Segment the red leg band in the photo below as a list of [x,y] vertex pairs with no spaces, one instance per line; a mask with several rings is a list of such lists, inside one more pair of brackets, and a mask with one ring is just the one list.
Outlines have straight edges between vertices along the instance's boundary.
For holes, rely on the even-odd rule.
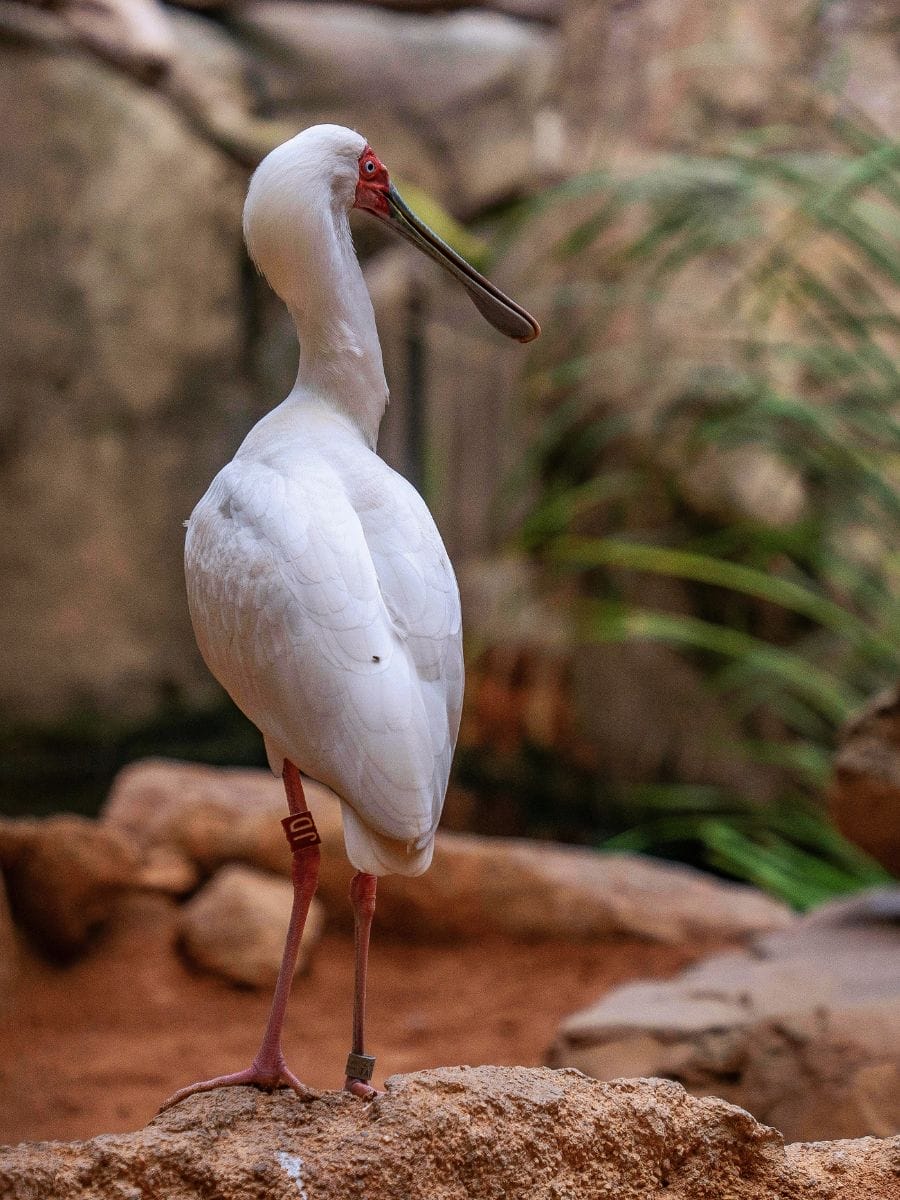
[[306,811],[291,814],[281,820],[291,851],[295,852],[321,843],[321,838],[318,832],[311,812]]

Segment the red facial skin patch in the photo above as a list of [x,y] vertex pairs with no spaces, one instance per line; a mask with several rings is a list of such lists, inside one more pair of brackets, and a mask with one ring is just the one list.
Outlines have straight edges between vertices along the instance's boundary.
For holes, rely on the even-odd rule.
[[387,200],[387,192],[391,185],[387,170],[367,143],[359,159],[359,177],[356,189],[354,207],[369,211],[380,217],[385,218],[389,216],[389,208]]

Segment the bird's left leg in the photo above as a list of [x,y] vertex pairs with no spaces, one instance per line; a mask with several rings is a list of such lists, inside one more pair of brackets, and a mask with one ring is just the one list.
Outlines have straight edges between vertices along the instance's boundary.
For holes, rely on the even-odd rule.
[[285,759],[283,777],[290,815],[283,822],[292,854],[293,903],[283,955],[267,1024],[260,1047],[250,1066],[241,1071],[195,1083],[179,1090],[166,1100],[161,1107],[163,1111],[191,1095],[227,1086],[252,1085],[271,1090],[285,1083],[303,1099],[311,1099],[315,1095],[287,1067],[281,1047],[281,1034],[302,936],[310,905],[318,883],[320,852],[320,839],[306,802],[299,770]]
[[371,927],[375,910],[377,877],[363,872],[358,872],[352,879],[350,893],[354,916],[355,942],[355,977],[352,1049],[347,1062],[344,1090],[364,1099],[371,1099],[381,1094],[369,1083],[374,1069],[374,1058],[365,1054],[364,1041],[365,1007],[368,957]]

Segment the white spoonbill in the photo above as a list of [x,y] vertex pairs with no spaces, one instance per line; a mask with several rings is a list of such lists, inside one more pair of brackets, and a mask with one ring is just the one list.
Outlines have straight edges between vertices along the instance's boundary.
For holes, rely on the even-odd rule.
[[352,1046],[343,1087],[364,1099],[377,1094],[369,1083],[375,1061],[365,1053],[363,1030],[368,943],[375,903],[376,877],[387,873],[420,874],[430,863],[460,719],[463,677],[459,596],[451,564],[429,511],[415,489],[375,454],[376,437],[388,396],[373,310],[352,243],[348,214],[354,206],[376,215],[460,280],[485,318],[505,335],[527,343],[541,332],[534,319],[473,269],[412,214],[388,179],[387,171],[360,134],[336,125],[311,127],[271,152],[252,176],[244,211],[244,233],[250,254],[295,319],[300,353],[297,381],[287,398],[252,429],[232,460],[216,477],[188,520],[185,560],[189,608],[199,647],[210,670],[262,733],[271,769],[283,777],[289,812],[283,823],[293,855],[294,900],[281,969],[261,1046],[249,1068],[182,1088],[163,1105],[224,1085],[290,1086],[304,1099],[312,1094],[287,1067],[281,1047],[282,1027],[302,930],[318,878],[319,838],[303,794],[303,775],[330,788],[341,804],[347,854],[357,872],[350,887],[357,938]]

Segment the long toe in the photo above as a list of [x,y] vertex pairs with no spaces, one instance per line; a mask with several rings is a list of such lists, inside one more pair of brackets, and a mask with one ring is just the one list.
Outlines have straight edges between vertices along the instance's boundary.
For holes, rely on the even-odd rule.
[[383,1092],[360,1080],[347,1076],[344,1081],[343,1090],[364,1100],[372,1100],[384,1094]]
[[304,1086],[282,1061],[276,1074],[261,1070],[255,1064],[245,1070],[194,1083],[180,1089],[163,1102],[158,1111],[162,1112],[176,1105],[189,1096],[232,1086],[254,1086],[267,1091],[271,1091],[282,1086],[290,1087],[302,1100],[309,1101],[315,1098],[316,1093]]

